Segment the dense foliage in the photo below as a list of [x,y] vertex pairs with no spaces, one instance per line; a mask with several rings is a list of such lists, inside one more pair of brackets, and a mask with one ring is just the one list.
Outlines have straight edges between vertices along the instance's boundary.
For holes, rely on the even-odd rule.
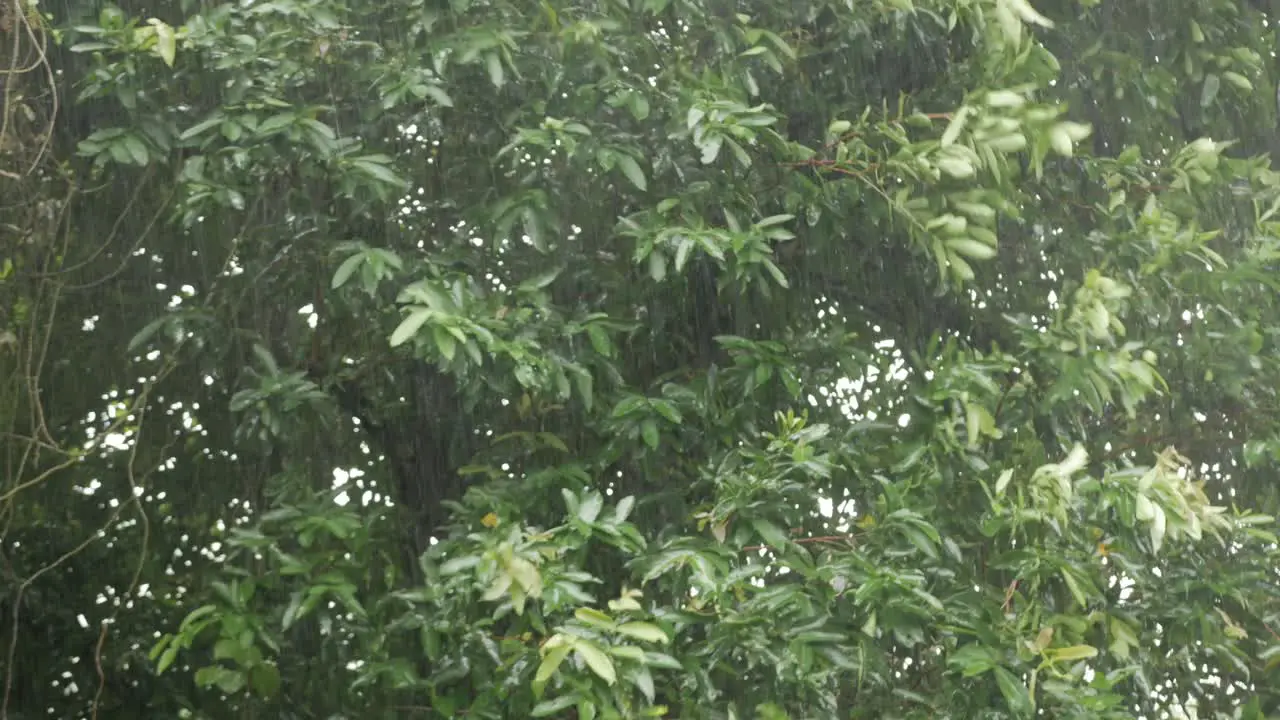
[[1280,583],[1276,532],[1280,365],[1280,175],[1271,168],[1276,111],[1271,7],[1226,0],[694,0],[258,0],[166,3],[0,0],[0,442],[5,474],[0,496],[2,718],[1030,718],[1264,718],[1280,712]]

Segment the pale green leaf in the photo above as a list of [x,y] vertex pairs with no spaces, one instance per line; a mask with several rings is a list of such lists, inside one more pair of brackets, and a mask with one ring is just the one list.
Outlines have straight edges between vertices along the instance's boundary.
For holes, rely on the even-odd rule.
[[623,522],[628,518],[635,503],[635,497],[630,495],[621,499],[618,503],[615,509],[614,523],[619,523]]
[[652,703],[656,692],[653,680],[649,669],[645,667],[640,667],[634,669],[628,673],[628,678],[636,688],[640,690],[647,702]]
[[582,640],[575,645],[575,649],[578,655],[595,674],[611,686],[617,679],[615,666],[609,656],[596,645],[590,641]]
[[1097,648],[1089,645],[1077,645],[1073,646],[1060,648],[1054,648],[1047,653],[1052,659],[1066,662],[1095,657],[1098,653]]
[[1073,148],[1074,143],[1068,130],[1061,125],[1056,125],[1050,128],[1049,135],[1050,145],[1055,152],[1065,157],[1071,157],[1074,151]]
[[971,112],[969,107],[965,106],[958,109],[952,118],[941,138],[940,143],[942,147],[947,147],[955,143],[966,124],[968,116]]
[[945,240],[947,247],[959,254],[977,260],[986,260],[995,257],[997,250],[988,245],[966,237],[956,237]]
[[490,52],[485,55],[485,66],[491,82],[495,87],[500,88],[505,84],[505,73],[502,61],[500,55],[496,52]]
[[155,50],[158,55],[167,66],[173,67],[176,57],[176,34],[173,26],[152,18],[151,23],[154,28],[156,40]]
[[1202,87],[1200,97],[1200,106],[1206,108],[1213,104],[1219,93],[1221,85],[1221,80],[1218,75],[1210,73],[1205,76]]
[[643,622],[631,622],[618,626],[617,631],[622,634],[647,642],[668,643],[670,639],[662,629],[655,625]]
[[600,493],[592,491],[587,493],[578,510],[578,515],[579,519],[586,523],[593,523],[598,517],[603,507],[603,497]]

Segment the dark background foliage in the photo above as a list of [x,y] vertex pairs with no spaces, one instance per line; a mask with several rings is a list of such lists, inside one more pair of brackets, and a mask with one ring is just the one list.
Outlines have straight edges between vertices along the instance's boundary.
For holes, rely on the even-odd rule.
[[1276,228],[1274,10],[1265,3],[1083,0],[820,0],[786,3],[653,0],[516,3],[453,0],[120,4],[0,0],[0,318],[4,697],[0,717],[225,717],[1136,718],[1194,711],[1202,718],[1264,718],[1277,709],[1276,442]]

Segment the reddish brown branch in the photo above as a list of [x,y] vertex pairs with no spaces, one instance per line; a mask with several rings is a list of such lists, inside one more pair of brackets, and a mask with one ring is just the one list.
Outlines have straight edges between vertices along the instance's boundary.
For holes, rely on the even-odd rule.
[[[855,537],[855,535],[833,535],[829,536],[819,536],[798,538],[793,541],[798,544],[806,544],[829,543],[851,542]],[[743,552],[759,551],[765,549],[777,550],[773,546],[767,545],[753,545],[742,548]]]

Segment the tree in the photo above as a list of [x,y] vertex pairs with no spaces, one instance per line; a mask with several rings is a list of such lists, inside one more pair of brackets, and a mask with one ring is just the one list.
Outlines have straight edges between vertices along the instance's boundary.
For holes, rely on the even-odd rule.
[[793,3],[688,0],[347,3],[319,0],[169,6],[12,3],[0,12],[6,70],[0,148],[4,245],[0,355],[4,366],[4,702],[0,717],[220,717],[1141,718],[1195,706],[1201,718],[1262,718],[1279,711],[1276,506],[1276,242],[1280,178],[1269,166],[1275,105],[1263,49],[1275,46],[1271,9],[1225,1],[815,0]]

